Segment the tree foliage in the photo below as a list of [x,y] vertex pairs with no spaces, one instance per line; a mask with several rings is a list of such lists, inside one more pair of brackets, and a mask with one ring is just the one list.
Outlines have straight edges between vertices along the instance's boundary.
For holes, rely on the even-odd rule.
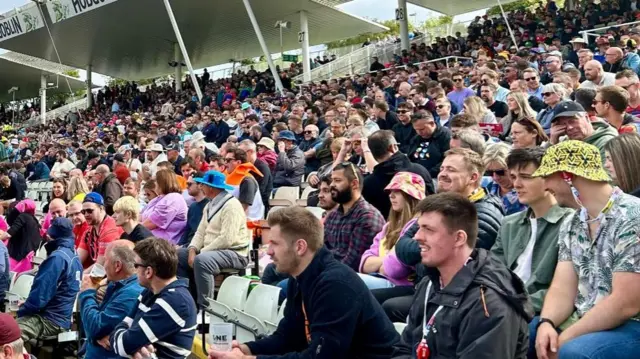
[[[519,10],[528,10],[533,11],[540,7],[544,7],[546,2],[547,1],[541,0],[518,0],[503,5],[504,12],[506,13]],[[501,15],[500,7],[497,5],[492,7],[487,10],[486,14],[490,16]],[[566,0],[555,0],[557,7],[562,7]]]
[[[382,39],[388,36],[398,36],[400,33],[400,27],[399,22],[395,20],[390,20],[382,21],[372,20],[390,29],[384,32],[374,33],[365,33],[349,38],[332,42],[326,43],[327,49],[332,49],[349,46],[356,45],[362,45],[364,42]],[[414,30],[413,26],[409,21],[409,32]]]
[[78,70],[69,70],[62,73],[64,74],[71,77],[75,78],[79,78],[80,77],[79,72]]

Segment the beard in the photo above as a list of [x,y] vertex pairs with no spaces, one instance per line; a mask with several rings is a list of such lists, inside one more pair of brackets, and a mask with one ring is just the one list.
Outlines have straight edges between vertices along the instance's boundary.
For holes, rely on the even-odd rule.
[[331,193],[331,197],[333,201],[339,204],[344,204],[349,202],[353,199],[353,195],[350,188],[348,188],[342,191],[336,188],[333,188]]
[[285,258],[281,258],[273,256],[271,258],[275,257],[276,270],[278,273],[291,274],[291,272],[299,266],[300,262],[300,258],[296,256],[296,255],[293,249],[286,252],[283,256]]

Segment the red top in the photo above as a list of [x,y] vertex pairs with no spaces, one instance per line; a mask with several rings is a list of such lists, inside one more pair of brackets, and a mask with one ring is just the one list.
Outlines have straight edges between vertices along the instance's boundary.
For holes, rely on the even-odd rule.
[[83,249],[89,252],[89,260],[82,264],[85,269],[94,264],[99,256],[103,256],[109,243],[119,239],[123,231],[120,227],[117,226],[114,219],[109,216],[105,216],[104,220],[99,226],[98,230],[91,225],[82,240],[79,244],[78,248]]

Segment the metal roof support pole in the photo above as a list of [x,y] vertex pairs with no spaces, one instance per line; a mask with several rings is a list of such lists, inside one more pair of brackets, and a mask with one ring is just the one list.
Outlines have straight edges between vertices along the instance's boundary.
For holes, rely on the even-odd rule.
[[517,51],[518,49],[519,51],[519,47],[517,42],[515,38],[511,28],[509,24],[509,21],[504,11],[502,4],[500,0],[497,0],[499,6],[504,20],[508,30],[511,38],[513,42],[513,46],[515,46]]
[[284,93],[283,85],[269,52],[265,42],[261,31],[257,21],[251,7],[249,0],[243,0],[244,4],[253,27],[267,62],[275,81],[277,91],[283,96]]
[[182,62],[180,50],[180,47],[178,43],[174,43],[174,60],[177,64],[175,68],[174,78],[175,80],[175,91],[178,92],[182,91],[182,65],[181,67]]
[[[203,97],[202,92],[196,77],[189,57],[185,46],[177,23],[169,1],[170,0],[164,0],[164,2],[169,18],[174,30],[175,34],[177,40],[182,53],[182,55],[189,70],[192,82],[195,89],[198,97],[198,101],[202,101]],[[181,68],[181,62],[178,62],[177,66]]]
[[306,83],[311,81],[311,73],[309,45],[309,33],[307,13],[303,10],[304,11],[300,11],[300,27],[299,40],[302,44],[303,75],[303,81]]
[[41,95],[40,104],[41,124],[46,124],[46,102],[47,96],[46,98],[47,88],[47,78],[44,72],[41,76],[41,82],[40,97]]
[[407,0],[398,0],[398,8],[396,11],[396,18],[399,22],[400,33],[401,41],[401,50],[409,50],[410,46],[409,35],[408,23],[407,4]]
[[86,87],[87,95],[87,108],[91,108],[93,105],[92,83],[92,66],[88,64],[87,68],[86,72],[87,72],[86,78],[86,82],[87,88]]

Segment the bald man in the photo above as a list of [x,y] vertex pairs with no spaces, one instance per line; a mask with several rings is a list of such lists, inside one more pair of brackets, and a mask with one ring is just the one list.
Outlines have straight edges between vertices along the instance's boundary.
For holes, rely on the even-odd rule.
[[623,61],[624,53],[622,49],[618,47],[611,47],[606,50],[605,55],[605,63],[603,64],[603,68],[605,72],[616,73],[623,70],[627,68]]
[[137,304],[137,299],[143,289],[139,284],[136,278],[134,244],[127,240],[116,240],[107,246],[104,265],[108,284],[104,293],[104,297],[100,300],[98,290],[101,283],[95,284],[87,273],[83,277],[78,303],[81,318],[87,339],[86,358],[120,358],[108,346],[109,335],[119,323],[123,321]]
[[580,88],[585,88],[597,90],[599,87],[614,85],[615,83],[615,75],[604,71],[601,63],[595,60],[591,60],[586,62],[584,68],[585,76],[587,80],[581,83]]
[[57,198],[52,200],[49,204],[49,214],[51,214],[51,218],[52,220],[58,217],[66,217],[67,215],[67,207],[66,203],[61,199]]
[[409,98],[410,100],[409,95],[411,91],[411,85],[407,82],[403,82],[399,85],[398,89],[398,93],[394,109],[395,108],[401,103],[406,102]]

